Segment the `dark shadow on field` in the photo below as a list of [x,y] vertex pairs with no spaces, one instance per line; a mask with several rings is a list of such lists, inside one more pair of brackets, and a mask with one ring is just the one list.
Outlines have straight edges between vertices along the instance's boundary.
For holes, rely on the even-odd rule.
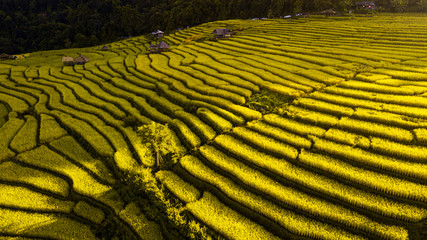
[[6,121],[8,119],[6,119],[9,112],[6,106],[0,102],[0,129]]

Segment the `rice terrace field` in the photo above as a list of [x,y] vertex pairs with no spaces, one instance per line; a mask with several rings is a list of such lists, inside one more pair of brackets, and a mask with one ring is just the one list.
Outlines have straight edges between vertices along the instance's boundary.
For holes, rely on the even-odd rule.
[[[171,46],[170,51],[150,55],[147,47],[156,42],[143,35],[109,44],[108,51],[101,51],[102,46],[31,53],[26,59],[0,61],[0,239],[344,239],[427,239],[427,15],[382,14],[373,16],[330,17],[318,16],[297,19],[231,20],[207,23],[170,34],[162,38]],[[230,28],[237,33],[227,40],[190,41],[210,35],[215,28]],[[86,65],[63,66],[60,58],[81,54],[91,59]]]

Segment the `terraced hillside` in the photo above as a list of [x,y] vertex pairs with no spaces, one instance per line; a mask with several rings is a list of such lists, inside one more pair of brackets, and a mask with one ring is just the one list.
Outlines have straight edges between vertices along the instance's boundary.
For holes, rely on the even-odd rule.
[[[148,54],[149,39],[140,36],[111,44],[109,51],[100,51],[100,47],[33,53],[27,59],[0,62],[0,239],[86,239],[109,238],[98,234],[105,226],[125,230],[129,239],[170,239],[162,225],[121,194],[120,180],[126,173],[142,168],[157,168],[156,160],[135,130],[137,126],[155,122],[169,125],[187,152],[172,168],[155,171],[155,176],[183,206],[184,214],[207,226],[215,236],[234,239],[427,239],[427,15],[384,15],[371,17],[362,16],[337,18],[311,17],[305,19],[249,21],[233,20],[208,23],[171,34],[162,39],[171,45],[171,51],[160,54]],[[207,35],[218,27],[238,29],[237,34],[226,40],[182,43],[195,35]],[[92,60],[85,65],[61,66],[62,55],[86,55]]]

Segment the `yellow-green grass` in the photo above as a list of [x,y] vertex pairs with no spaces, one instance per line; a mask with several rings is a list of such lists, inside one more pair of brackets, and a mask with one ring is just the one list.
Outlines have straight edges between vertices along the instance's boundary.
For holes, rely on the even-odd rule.
[[50,80],[51,82],[55,82],[61,84],[63,84],[73,91],[73,94],[75,94],[76,98],[82,102],[95,107],[103,110],[118,118],[123,118],[126,114],[118,108],[113,104],[104,100],[94,96],[94,94],[92,94],[92,89],[88,88],[86,88],[80,84],[80,80],[78,84],[67,81],[59,80]]
[[[75,95],[73,90],[67,86],[59,83],[58,82],[54,83],[53,81],[40,80],[37,82],[42,85],[49,86],[53,87],[58,93],[60,93],[63,99],[64,105],[68,105],[78,110],[91,113],[96,116],[98,116],[103,120],[108,123],[118,123],[118,120],[111,114],[99,106],[103,106],[105,105],[105,109],[109,109],[108,104],[104,104],[98,99],[93,101],[97,102],[95,106],[89,103],[85,103],[85,101],[80,100],[79,95]],[[126,115],[122,111],[118,110],[115,106],[111,109],[117,109],[118,111],[119,117],[123,117]],[[85,90],[83,90],[88,94]]]
[[349,81],[344,82],[339,86],[341,87],[353,89],[363,90],[373,92],[390,94],[403,95],[414,95],[414,91],[412,90],[399,87],[395,87],[382,85],[373,83],[369,83],[365,82],[351,80]]
[[425,128],[417,128],[419,129],[414,129],[415,137],[416,135],[416,140],[421,143],[426,144],[427,142],[427,129]]
[[330,128],[325,134],[325,139],[327,139],[354,147],[358,147],[362,148],[367,149],[371,146],[371,142],[369,138],[362,135],[356,134],[333,128]]
[[252,121],[247,123],[247,127],[250,129],[257,131],[265,135],[270,137],[270,139],[274,138],[294,146],[298,148],[303,148],[310,149],[311,147],[311,141],[306,138],[300,136],[292,133],[288,131],[282,129],[268,124],[260,120],[256,120],[258,121]]
[[71,136],[65,136],[61,138],[49,143],[53,148],[76,162],[86,168],[92,173],[109,183],[113,184],[115,181],[111,172],[110,171],[101,160],[93,158],[87,151],[83,149],[81,145]]
[[184,143],[187,143],[191,148],[195,148],[201,145],[202,142],[201,141],[199,137],[193,132],[191,130],[186,124],[181,121],[177,119],[174,119],[171,123],[171,127],[175,129],[176,129],[177,133],[184,141]]
[[208,109],[206,108],[199,108],[197,111],[197,115],[203,120],[204,120],[218,132],[223,132],[223,131],[231,129],[234,125],[222,117],[214,113]]
[[[208,192],[204,192],[203,197],[198,201],[187,204],[187,207],[191,213],[211,227],[225,236],[231,239],[239,240],[248,239],[279,239],[262,227],[229,208]],[[221,208],[221,212],[217,210]]]
[[6,118],[9,112],[8,110],[4,104],[0,103],[0,129],[6,121]]
[[[338,160],[325,155],[317,154],[313,154],[309,152],[303,151],[299,158],[302,161],[308,164],[324,170],[344,178],[367,186],[371,188],[404,198],[415,199],[418,201],[427,202],[426,186],[421,184],[411,182],[375,172],[361,169],[344,162]],[[424,216],[425,212],[419,209],[407,216],[403,216],[404,220],[418,221],[425,217],[415,214],[416,211]],[[396,215],[400,215],[395,212]]]
[[9,119],[0,129],[0,136],[2,136],[0,139],[0,162],[7,159],[15,156],[15,153],[11,150],[9,148],[9,144],[25,123],[25,121],[21,119],[16,118],[16,116],[12,117],[17,113],[15,112],[13,113],[9,113]]
[[50,238],[63,240],[72,239],[92,240],[97,239],[89,226],[72,219],[51,213],[34,213],[8,209],[4,208],[0,208],[0,234],[29,236],[37,238]]
[[184,111],[178,111],[174,112],[174,114],[176,118],[178,118],[187,123],[190,127],[192,129],[203,139],[209,141],[207,140],[211,140],[216,136],[216,132],[208,125],[202,121],[196,116],[191,114]]
[[353,117],[370,121],[372,121],[398,127],[406,128],[427,127],[427,120],[425,119],[410,117],[404,115],[375,110],[371,109],[361,108],[356,108]]
[[332,94],[318,91],[311,94],[310,95],[311,98],[317,99],[325,102],[329,102],[338,105],[352,107],[361,107],[369,109],[382,110],[385,104],[369,100],[355,98],[353,97],[344,96],[337,94]]
[[334,86],[335,87],[329,87],[325,89],[326,92],[338,95],[342,95],[357,98],[387,103],[392,104],[396,104],[404,106],[423,107],[427,107],[427,99],[422,97],[409,95],[400,95],[379,93],[352,89],[348,89]]
[[309,135],[312,135],[320,137],[323,136],[326,131],[326,130],[320,127],[315,126],[287,118],[285,118],[275,114],[268,114],[263,117],[263,120],[267,123],[274,126],[284,129],[290,132],[293,132],[302,136],[305,137]]
[[23,100],[13,96],[3,93],[0,92],[0,102],[6,103],[11,109],[11,110],[15,112],[22,113],[28,110],[29,109],[29,105]]
[[341,157],[349,159],[353,161],[368,165],[376,168],[398,173],[404,175],[410,176],[422,179],[427,179],[427,170],[424,166],[424,164],[406,161],[366,151],[359,148],[353,147],[346,145],[336,143],[332,141],[325,140],[320,138],[314,138],[314,148],[325,152],[331,154]]
[[116,209],[120,209],[122,206],[121,200],[117,200],[111,199],[110,193],[114,193],[114,190],[109,186],[100,183],[96,180],[86,171],[70,162],[58,154],[50,150],[45,146],[41,146],[41,147],[28,151],[17,156],[17,160],[24,163],[56,172],[66,177],[72,181],[73,185],[73,190],[79,193],[96,199]]
[[[427,212],[419,208],[405,204],[399,203],[380,196],[368,193],[362,190],[347,186],[338,182],[306,171],[286,164],[277,167],[285,171],[285,167],[290,172],[282,175],[300,184],[316,190],[322,192],[346,202],[381,214],[385,216],[416,222],[422,220]],[[212,162],[250,186],[289,204],[306,210],[311,211],[309,207],[305,207],[299,203],[285,196],[304,196],[287,187],[283,186],[259,172],[248,167],[214,148],[205,146],[200,149],[203,156]],[[299,157],[300,160],[313,166],[317,164],[311,164],[306,158],[311,156],[303,150],[304,155]],[[377,186],[388,187],[386,182],[381,183],[377,183]],[[370,175],[366,172],[366,176],[356,177],[361,179]],[[382,179],[387,179],[379,175],[377,175]],[[310,158],[313,162],[317,159]],[[370,182],[367,179],[365,183]]]
[[47,143],[60,138],[66,135],[67,135],[67,133],[52,116],[44,114],[40,114],[40,119],[41,117],[40,123],[39,138],[39,142],[43,144]]
[[174,173],[170,171],[160,171],[156,173],[156,178],[160,180],[167,188],[170,191],[177,197],[182,201],[187,203],[197,201],[200,197],[200,192],[193,186],[189,183],[183,180],[178,176]]
[[215,68],[213,68],[206,66],[202,64],[192,64],[191,67],[200,71],[208,75],[214,76],[214,77],[224,81],[228,82],[233,85],[236,86],[253,91],[253,92],[257,92],[261,89],[256,85],[250,82],[240,78],[231,74],[226,74],[220,71],[215,70]]
[[96,130],[92,126],[87,123],[83,121],[73,117],[68,114],[57,111],[51,113],[56,117],[58,117],[62,124],[63,124],[78,134],[85,139],[96,152],[102,156],[110,157],[114,154],[114,150],[107,140]]
[[[329,225],[310,219],[278,206],[267,200],[240,187],[240,186],[229,179],[217,173],[210,169],[199,160],[192,156],[187,156],[182,159],[181,164],[185,169],[195,176],[208,182],[217,187],[228,196],[233,199],[259,213],[271,219],[272,219],[291,232],[300,235],[314,237],[325,239],[363,239],[363,238],[355,236]],[[203,148],[201,149],[204,150],[209,151],[209,149]]]
[[0,85],[3,85],[1,86],[0,87],[0,92],[4,93],[25,101],[30,106],[34,106],[38,100],[29,94],[37,94],[37,91],[31,92],[30,93],[23,91],[17,87],[16,87],[15,83],[11,82],[6,82]]
[[70,187],[65,179],[51,174],[49,173],[32,168],[23,166],[11,161],[8,161],[0,164],[0,170],[2,174],[0,174],[0,180],[13,183],[19,184],[23,184],[31,186],[41,190],[53,193],[66,198],[69,194]]
[[413,134],[408,130],[382,124],[359,120],[346,117],[340,119],[336,125],[336,127],[344,130],[351,131],[364,135],[369,136],[376,136],[383,137],[388,139],[406,143],[410,143],[413,139]]
[[307,122],[316,126],[318,125],[321,126],[331,127],[336,125],[340,120],[337,116],[316,111],[310,110],[293,105],[291,105],[283,111],[288,116],[296,120],[296,121],[300,121]]
[[269,152],[293,159],[295,159],[298,155],[298,150],[293,147],[279,141],[272,139],[267,136],[254,131],[248,129],[244,127],[237,127],[232,129],[232,133],[264,151]]
[[371,139],[371,148],[375,151],[385,154],[388,154],[400,158],[407,160],[413,160],[425,163],[427,160],[427,148],[422,146],[411,145],[407,145],[381,138],[373,137]]
[[101,210],[84,201],[79,201],[75,206],[73,210],[75,214],[76,214],[93,222],[100,225],[105,218],[105,213]]
[[24,152],[36,147],[37,143],[37,139],[38,123],[35,117],[34,117],[30,115],[26,115],[25,117],[26,121],[24,125],[12,140],[9,147],[17,152]]
[[120,218],[133,227],[134,230],[136,231],[140,238],[150,240],[163,240],[163,238],[160,226],[154,222],[148,220],[146,216],[143,214],[135,203],[129,203],[119,214]]
[[66,201],[55,198],[29,189],[24,187],[6,185],[4,184],[0,184],[0,206],[5,207],[14,208],[18,208],[24,210],[42,211],[53,212],[66,213],[70,213],[74,207],[75,203],[71,201]]
[[315,111],[322,112],[328,114],[342,116],[352,116],[354,112],[355,111],[351,108],[335,104],[333,104],[317,100],[318,99],[308,98],[298,98],[298,99],[294,101],[294,104],[301,107],[310,109]]

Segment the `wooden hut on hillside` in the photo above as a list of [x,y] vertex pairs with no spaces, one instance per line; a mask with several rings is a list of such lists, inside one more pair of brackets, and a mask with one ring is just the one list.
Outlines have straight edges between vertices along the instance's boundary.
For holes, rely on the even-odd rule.
[[9,60],[14,59],[16,58],[12,55],[6,54],[7,53],[4,53],[0,54],[0,59],[5,60]]
[[164,36],[164,32],[160,30],[155,31],[157,32],[152,32],[152,34],[155,38],[156,37],[160,38]]
[[227,38],[232,37],[230,36],[234,33],[229,29],[221,29],[219,28],[215,29],[212,33],[212,35],[213,33],[216,39],[221,38]]
[[100,49],[103,51],[107,51],[108,49],[108,47],[106,46],[104,46]]
[[325,9],[327,10],[323,10],[321,13],[326,16],[334,16],[336,13],[337,12],[333,9]]
[[63,62],[64,66],[72,66],[76,63],[74,63],[74,58],[72,57],[63,57],[62,60],[62,64]]
[[86,63],[89,62],[89,58],[82,55],[80,55],[80,56],[74,59],[75,64],[77,64],[81,65]]
[[166,51],[169,51],[170,47],[166,42],[163,41],[158,44],[156,45],[151,45],[149,46],[150,50],[149,49],[150,53],[158,53]]

